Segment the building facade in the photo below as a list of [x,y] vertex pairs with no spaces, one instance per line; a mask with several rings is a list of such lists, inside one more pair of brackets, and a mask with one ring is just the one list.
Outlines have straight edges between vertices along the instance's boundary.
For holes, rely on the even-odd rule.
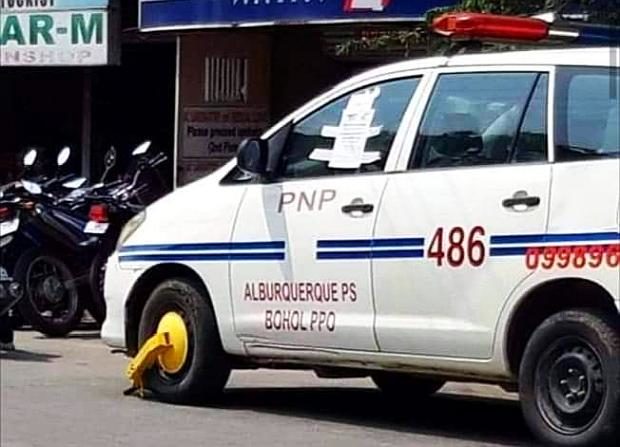
[[[37,147],[41,154],[39,161],[48,167],[54,163],[56,153],[63,146],[71,146],[70,170],[96,179],[102,170],[103,153],[111,146],[115,146],[119,154],[119,168],[126,164],[134,146],[145,139],[153,139],[154,147],[173,156],[176,44],[173,36],[141,35],[138,31],[138,1],[102,0],[0,0],[0,183],[19,177],[21,156],[29,147]],[[166,168],[172,183],[172,162]]]
[[452,0],[249,0],[139,0],[140,32],[149,35],[174,35],[177,44],[175,127],[175,183],[180,185],[202,176],[223,164],[235,155],[238,145],[244,138],[259,135],[271,124],[321,91],[355,73],[384,62],[403,57],[403,53],[361,51],[341,53],[342,44],[379,33],[404,31],[420,24],[429,9],[454,4]]

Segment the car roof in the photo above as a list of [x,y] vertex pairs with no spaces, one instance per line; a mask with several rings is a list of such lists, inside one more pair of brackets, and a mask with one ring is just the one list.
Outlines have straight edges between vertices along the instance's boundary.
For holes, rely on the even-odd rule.
[[579,47],[577,48],[545,49],[545,50],[538,49],[534,50],[499,52],[495,53],[481,53],[465,55],[459,55],[448,58],[448,66],[493,65],[505,65],[503,64],[518,65],[528,64],[537,65],[556,65],[599,66],[606,67],[618,65],[618,57],[620,54],[620,49],[616,47]]
[[492,65],[513,65],[582,66],[605,67],[619,66],[620,56],[620,49],[616,47],[579,47],[577,48],[539,49],[482,53],[412,59],[387,65],[370,70],[345,82],[347,84],[362,81],[366,78],[371,78],[383,75],[405,71],[443,67],[462,67]]
[[332,95],[333,91],[344,91],[357,85],[367,82],[373,82],[382,77],[390,77],[396,75],[400,72],[405,72],[443,67],[461,67],[515,65],[573,66],[618,67],[620,59],[620,49],[616,47],[582,47],[568,48],[564,47],[555,49],[538,49],[514,51],[494,52],[410,59],[378,67],[361,73],[342,82],[332,89],[317,97],[296,111],[285,117],[269,131],[263,135],[264,139],[270,137],[275,130],[286,123],[292,121],[297,116],[302,116]]

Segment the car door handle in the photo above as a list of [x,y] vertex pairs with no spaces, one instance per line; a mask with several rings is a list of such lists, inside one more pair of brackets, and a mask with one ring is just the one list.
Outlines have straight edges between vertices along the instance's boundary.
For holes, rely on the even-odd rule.
[[541,201],[540,197],[532,196],[525,196],[521,197],[514,197],[503,200],[502,205],[506,208],[513,208],[519,206],[534,207],[540,205]]
[[360,212],[366,214],[373,212],[374,208],[374,204],[356,203],[351,203],[353,204],[346,205],[342,207],[342,212],[348,214],[356,212]]

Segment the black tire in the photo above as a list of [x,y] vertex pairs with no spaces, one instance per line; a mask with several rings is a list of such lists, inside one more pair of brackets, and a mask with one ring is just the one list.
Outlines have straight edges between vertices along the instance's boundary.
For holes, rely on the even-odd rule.
[[89,286],[85,288],[85,293],[89,295],[86,301],[87,310],[100,326],[104,321],[106,316],[106,305],[104,297],[103,283],[104,279],[108,255],[107,251],[98,253],[93,260],[89,272]]
[[401,373],[379,372],[371,375],[373,381],[380,390],[390,398],[405,399],[412,397],[426,397],[431,395],[438,391],[445,383],[445,381],[423,377]]
[[14,330],[18,330],[23,328],[27,323],[26,321],[22,315],[19,311],[18,305],[15,305],[9,312],[10,317],[11,325]]
[[184,320],[188,332],[189,344],[187,360],[179,372],[174,374],[165,373],[157,364],[145,373],[145,387],[153,392],[157,398],[170,403],[192,403],[209,401],[220,394],[228,381],[230,370],[221,342],[214,315],[207,297],[201,286],[185,279],[171,279],[160,284],[151,294],[144,309],[139,326],[139,342],[140,346],[155,333],[161,318],[168,312],[178,312]]
[[[15,279],[24,285],[24,296],[20,301],[18,305],[19,312],[28,323],[36,330],[49,337],[62,337],[75,330],[82,320],[84,310],[76,279],[70,267],[61,259],[49,253],[32,252],[24,255],[16,262],[15,273]],[[46,265],[56,272],[47,276],[57,278],[50,287],[55,289],[53,293],[56,296],[53,301],[47,299],[48,294],[42,291],[48,287],[43,285],[45,280],[39,279],[38,268]],[[61,291],[56,287],[62,287]]]
[[617,318],[607,316],[596,310],[579,309],[561,312],[550,317],[537,328],[528,342],[520,368],[519,383],[522,409],[526,422],[534,434],[546,445],[569,447],[599,447],[620,445],[620,338]]

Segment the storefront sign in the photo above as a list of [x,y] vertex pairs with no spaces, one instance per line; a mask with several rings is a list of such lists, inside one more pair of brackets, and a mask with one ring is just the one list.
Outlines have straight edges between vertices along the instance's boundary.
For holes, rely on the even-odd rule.
[[116,21],[116,9],[110,7],[110,0],[0,0],[0,66],[89,66],[113,64],[118,62],[118,47],[120,37],[115,27]]
[[183,119],[184,126],[181,158],[230,159],[236,155],[238,146],[242,139],[261,136],[268,124],[267,112],[263,109],[199,107],[189,107],[184,110]]
[[268,125],[269,120],[267,111],[261,108],[217,107],[186,107],[183,112],[182,131],[183,129],[179,161],[178,184],[183,185],[195,180],[220,167],[228,160],[236,155],[239,143],[245,138],[260,136]]
[[168,28],[207,27],[221,27],[241,25],[257,25],[311,23],[335,23],[345,21],[390,21],[422,19],[427,11],[434,8],[456,4],[456,0],[140,0],[141,30]]

